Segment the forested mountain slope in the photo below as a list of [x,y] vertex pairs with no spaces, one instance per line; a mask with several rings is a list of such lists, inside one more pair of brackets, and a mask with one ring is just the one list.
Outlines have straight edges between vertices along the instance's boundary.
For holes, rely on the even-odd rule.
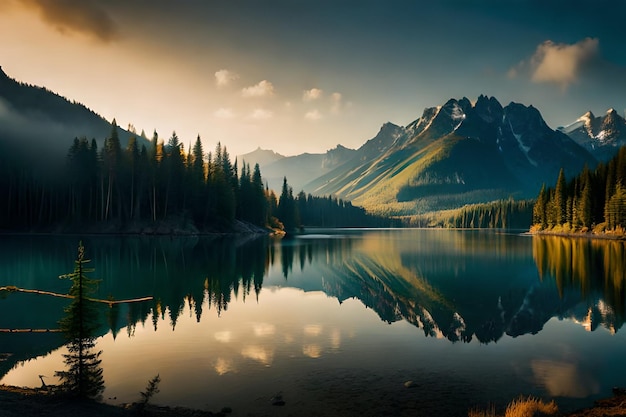
[[[14,163],[20,161],[37,165],[41,170],[58,168],[64,162],[64,158],[75,137],[85,137],[89,140],[94,139],[101,148],[105,139],[111,132],[112,124],[82,104],[70,101],[44,88],[17,82],[2,71],[0,66],[0,156],[2,163]],[[121,145],[126,146],[131,136],[136,136],[139,144],[148,144],[147,139],[118,127],[117,132]]]
[[304,190],[317,194],[333,194],[378,213],[393,215],[408,215],[422,212],[459,207],[465,204],[486,202],[509,197],[523,198],[535,196],[542,184],[555,178],[561,168],[570,176],[580,171],[584,165],[593,166],[597,163],[594,157],[564,134],[549,128],[536,108],[512,102],[504,108],[494,97],[480,96],[474,104],[466,98],[450,100],[442,106],[425,109],[422,116],[405,127],[385,123],[377,135],[362,146],[351,160],[306,185]]

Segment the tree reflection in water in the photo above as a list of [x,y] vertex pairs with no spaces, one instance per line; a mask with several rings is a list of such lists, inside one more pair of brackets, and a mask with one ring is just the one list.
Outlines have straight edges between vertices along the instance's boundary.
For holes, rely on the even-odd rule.
[[[320,290],[340,301],[356,297],[387,323],[404,320],[421,329],[426,336],[466,342],[476,339],[482,343],[497,341],[505,334],[512,336],[539,332],[551,317],[571,318],[593,329],[603,326],[617,332],[624,320],[624,277],[626,273],[625,242],[595,241],[544,236],[524,237],[476,231],[344,231],[282,239],[261,237],[130,237],[120,238],[92,237],[84,240],[98,266],[98,276],[102,280],[94,297],[101,298],[129,299],[151,294],[155,298],[151,302],[116,305],[106,312],[107,329],[98,329],[97,336],[109,330],[116,336],[124,327],[128,336],[134,335],[136,324],[151,321],[155,329],[164,318],[174,330],[178,320],[187,305],[198,323],[209,311],[221,316],[233,301],[261,300],[260,295],[270,270],[279,272],[283,281],[272,281],[269,285],[291,286],[306,290]],[[75,250],[75,240],[56,238],[54,244],[43,238],[17,238],[3,247],[0,262],[2,277],[35,277],[34,281],[8,282],[2,284],[65,291],[51,286],[49,275],[54,274]],[[58,322],[62,313],[56,300],[47,300],[18,315],[4,314],[1,328],[21,327],[17,320],[28,320],[33,327],[50,328],[48,321]],[[10,295],[0,306],[11,311],[23,305],[25,296]],[[41,345],[42,353],[54,347]]]
[[566,298],[568,291],[575,289],[581,293],[582,313],[574,314],[575,318],[580,321],[592,331],[601,325],[615,333],[623,324],[625,319],[626,247],[625,241],[577,239],[555,236],[533,236],[533,256],[542,281],[555,280],[561,299]]

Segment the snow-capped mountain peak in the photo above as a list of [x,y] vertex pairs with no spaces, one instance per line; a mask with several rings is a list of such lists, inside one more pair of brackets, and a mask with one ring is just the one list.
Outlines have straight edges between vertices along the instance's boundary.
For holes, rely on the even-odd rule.
[[609,108],[605,115],[596,117],[591,111],[586,112],[573,123],[558,129],[562,132],[566,134],[579,144],[584,147],[600,160],[607,160],[611,158],[619,147],[626,145],[626,120],[618,114],[614,108]]

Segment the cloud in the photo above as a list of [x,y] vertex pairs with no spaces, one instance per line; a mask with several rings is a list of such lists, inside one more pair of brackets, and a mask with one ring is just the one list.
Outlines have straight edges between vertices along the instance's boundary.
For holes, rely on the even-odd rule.
[[242,89],[242,96],[247,98],[256,97],[269,97],[274,95],[274,87],[272,83],[266,80],[262,80],[258,84],[248,87]]
[[222,69],[215,72],[216,85],[219,87],[224,87],[228,85],[233,81],[239,78],[239,76],[237,73],[230,71],[226,69]]
[[316,121],[321,119],[324,117],[323,116],[319,110],[315,109],[308,112],[304,115],[305,119],[312,121]]
[[305,90],[303,94],[303,100],[308,102],[309,101],[317,100],[318,99],[322,96],[323,92],[321,89],[315,88],[313,88],[309,90]]
[[250,115],[251,118],[257,120],[265,120],[269,119],[273,117],[273,112],[269,110],[260,108],[258,108],[254,110],[253,111]]
[[235,115],[232,109],[228,108],[220,108],[213,113],[213,116],[220,119],[231,119],[235,117]]
[[60,32],[65,34],[76,32],[92,36],[98,40],[105,42],[109,42],[118,38],[120,34],[119,29],[111,14],[107,12],[106,8],[102,6],[103,2],[96,0],[24,0],[23,4],[30,8],[37,9],[43,20],[54,27]]
[[339,92],[335,92],[331,94],[331,100],[332,102],[331,107],[331,111],[333,114],[337,114],[341,111],[342,105],[342,96]]
[[599,52],[599,42],[597,38],[587,38],[574,44],[555,43],[549,40],[544,42],[538,46],[530,61],[522,61],[517,66],[510,68],[507,74],[508,78],[516,78],[523,75],[529,76],[531,81],[535,83],[544,83],[555,84],[565,90],[571,85],[579,82],[581,74],[589,67],[600,59]]

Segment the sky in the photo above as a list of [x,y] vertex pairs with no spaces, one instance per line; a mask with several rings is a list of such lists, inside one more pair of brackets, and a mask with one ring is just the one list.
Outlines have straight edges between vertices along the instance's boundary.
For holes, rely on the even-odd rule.
[[338,144],[357,149],[387,122],[405,126],[420,116],[425,108],[441,105],[451,98],[475,99],[481,94],[496,97],[504,106],[512,101],[538,108],[551,128],[569,124],[589,110],[600,116],[611,107],[623,115],[626,108],[626,29],[626,0],[429,0],[271,0],[0,0],[0,65],[9,76],[25,83],[43,86],[71,100],[79,102],[124,128],[131,124],[150,138],[155,130],[166,143],[174,130],[187,148],[199,134],[207,152],[219,142],[234,156],[262,147],[285,155],[325,152]]

